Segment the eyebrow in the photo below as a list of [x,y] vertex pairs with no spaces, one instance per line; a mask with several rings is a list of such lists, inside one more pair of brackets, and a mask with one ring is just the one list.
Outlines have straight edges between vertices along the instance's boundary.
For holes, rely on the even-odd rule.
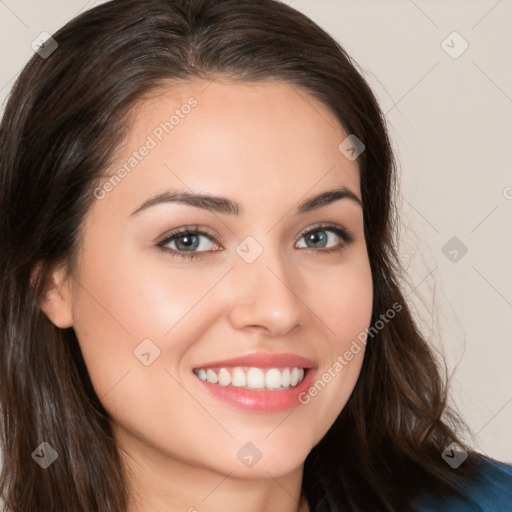
[[[166,191],[147,200],[129,215],[132,216],[157,205],[168,203],[179,203],[207,210],[213,212],[234,215],[240,215],[243,211],[239,204],[227,198],[183,191]],[[318,209],[338,200],[345,199],[349,199],[357,203],[362,207],[362,202],[356,194],[343,185],[335,189],[318,194],[301,202],[296,209],[296,214],[301,214]]]

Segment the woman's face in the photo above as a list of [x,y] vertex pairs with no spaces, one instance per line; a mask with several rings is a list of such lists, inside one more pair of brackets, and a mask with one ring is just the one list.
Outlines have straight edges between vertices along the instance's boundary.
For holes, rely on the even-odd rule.
[[[312,97],[282,82],[235,83],[215,81],[189,83],[151,96],[139,104],[130,122],[128,137],[108,173],[95,192],[96,199],[83,224],[84,239],[76,273],[64,287],[59,326],[73,325],[96,393],[113,420],[114,431],[122,448],[137,461],[176,468],[200,468],[244,478],[281,476],[299,468],[312,448],[321,440],[346,403],[356,383],[365,350],[352,350],[354,340],[369,325],[372,308],[372,281],[365,240],[357,160],[347,158],[338,146],[347,136],[332,113]],[[174,194],[208,196],[215,198],[171,200]],[[316,201],[311,198],[336,190],[343,193]],[[193,233],[171,238],[172,233],[186,228]]]

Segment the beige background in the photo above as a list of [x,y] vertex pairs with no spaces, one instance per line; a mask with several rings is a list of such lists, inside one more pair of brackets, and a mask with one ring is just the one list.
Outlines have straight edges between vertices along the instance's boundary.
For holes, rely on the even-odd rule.
[[[512,463],[512,344],[512,239],[510,229],[512,210],[512,138],[512,30],[512,0],[453,1],[433,0],[295,0],[285,2],[305,13],[334,36],[358,63],[377,96],[386,115],[401,169],[402,257],[410,276],[407,293],[416,306],[418,320],[434,344],[445,352],[452,375],[452,396],[475,434],[473,441],[483,453]],[[43,31],[52,33],[79,12],[101,2],[77,0],[0,0],[0,103],[4,102],[17,75],[32,53],[31,42]],[[457,237],[456,246],[444,246],[453,237]],[[468,249],[462,256],[461,243]]]

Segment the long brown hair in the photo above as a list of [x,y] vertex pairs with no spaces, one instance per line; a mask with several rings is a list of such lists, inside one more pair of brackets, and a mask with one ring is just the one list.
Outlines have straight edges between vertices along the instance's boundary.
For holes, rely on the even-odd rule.
[[[421,492],[456,493],[459,480],[473,475],[472,455],[456,472],[441,459],[442,450],[454,440],[465,446],[457,434],[463,424],[446,408],[446,387],[433,352],[416,325],[398,284],[402,272],[396,252],[396,214],[392,197],[396,189],[396,168],[384,118],[373,94],[355,64],[338,43],[305,15],[276,0],[114,0],[79,15],[52,36],[59,46],[49,55],[34,54],[19,76],[8,100],[0,128],[0,370],[1,434],[4,461],[0,482],[3,500],[11,512],[39,511],[126,512],[129,501],[127,483],[113,437],[108,416],[93,388],[73,329],[58,329],[37,307],[51,266],[64,263],[72,274],[83,220],[94,199],[93,189],[125,136],[127,114],[145,94],[168,83],[221,77],[244,82],[273,79],[284,81],[320,100],[334,113],[345,131],[363,141],[366,149],[358,158],[364,213],[364,227],[374,286],[373,325],[396,302],[403,309],[368,341],[361,374],[350,399],[326,436],[316,445],[306,459],[302,491],[313,511],[324,495],[329,504],[343,510],[407,510]],[[30,455],[45,440],[58,452],[58,462],[43,471]],[[40,272],[31,280],[36,265]]]

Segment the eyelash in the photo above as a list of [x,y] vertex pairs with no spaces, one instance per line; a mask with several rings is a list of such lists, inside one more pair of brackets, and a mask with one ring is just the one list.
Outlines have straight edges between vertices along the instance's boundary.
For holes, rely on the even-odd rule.
[[[162,241],[157,244],[157,246],[174,257],[191,260],[201,258],[212,252],[218,251],[203,251],[193,252],[177,251],[164,246],[183,235],[203,235],[209,238],[219,246],[219,243],[214,235],[206,230],[201,229],[197,224],[196,226],[182,228],[173,232]],[[343,241],[338,245],[331,248],[318,250],[310,248],[305,249],[319,255],[331,255],[342,250],[348,245],[354,241],[353,235],[346,229],[334,224],[325,223],[317,225],[302,232],[299,238],[300,241],[304,236],[317,231],[330,231],[336,234]]]

